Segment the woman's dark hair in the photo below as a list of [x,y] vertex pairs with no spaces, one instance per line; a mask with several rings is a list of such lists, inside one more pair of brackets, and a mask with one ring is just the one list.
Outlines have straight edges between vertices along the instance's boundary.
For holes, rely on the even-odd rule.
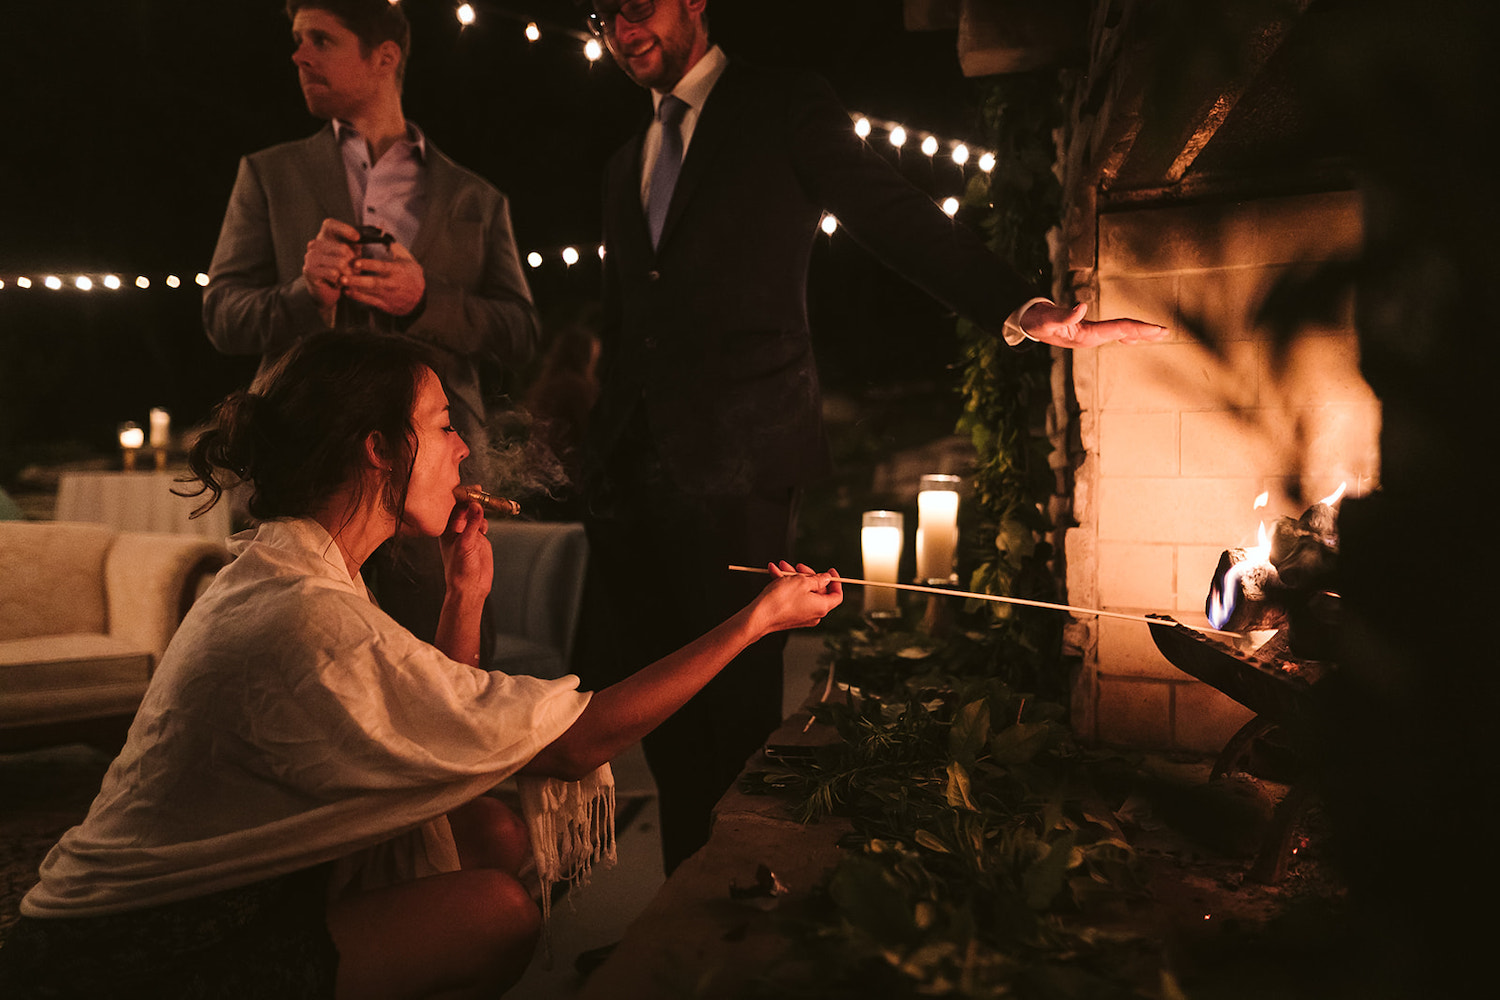
[[188,463],[201,487],[184,495],[213,494],[193,515],[207,512],[236,481],[250,485],[249,512],[257,519],[309,516],[328,498],[351,481],[361,485],[366,440],[373,431],[383,442],[392,473],[380,499],[400,523],[417,446],[412,414],[422,371],[433,366],[431,355],[421,344],[401,337],[329,332],[303,338],[247,390],[234,391],[213,410],[209,426],[189,450]]

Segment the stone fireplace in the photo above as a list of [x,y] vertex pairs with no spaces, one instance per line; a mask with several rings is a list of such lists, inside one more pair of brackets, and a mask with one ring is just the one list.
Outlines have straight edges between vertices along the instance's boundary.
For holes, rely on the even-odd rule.
[[[1299,69],[1328,49],[1332,23],[1317,2],[1257,6],[1254,20],[1205,18],[1190,5],[1163,5],[1140,0],[1082,0],[1067,31],[1079,58],[1063,72],[1065,124],[1058,134],[1063,221],[1051,244],[1058,301],[1088,301],[1095,317],[1131,316],[1168,325],[1172,335],[1162,343],[1055,353],[1050,427],[1060,491],[1053,504],[1069,604],[1137,614],[1164,612],[1193,627],[1207,625],[1204,607],[1217,562],[1226,549],[1255,544],[1258,525],[1291,516],[1344,485],[1349,497],[1364,496],[1379,483],[1380,404],[1361,374],[1352,298],[1326,303],[1317,320],[1278,340],[1257,316],[1278,281],[1357,256],[1362,244],[1362,205],[1348,163],[1305,111]],[[1148,627],[1115,618],[1076,618],[1066,634],[1067,651],[1081,664],[1073,690],[1074,727],[1085,739],[1147,747],[1216,751],[1249,719],[1249,710],[1173,666],[1157,650]],[[964,0],[997,20],[1036,5]]]
[[[1308,504],[1345,486],[1350,497],[1364,495],[1377,483],[1380,405],[1360,374],[1351,302],[1324,326],[1306,328],[1280,353],[1254,319],[1261,300],[1284,271],[1348,257],[1360,246],[1360,210],[1355,194],[1341,192],[1164,208],[1144,207],[1099,214],[1095,283],[1099,316],[1138,316],[1167,324],[1174,332],[1165,343],[1074,352],[1068,385],[1080,456],[1073,469],[1072,526],[1065,533],[1068,596],[1072,604],[1138,614],[1165,611],[1191,627],[1207,626],[1204,602],[1219,556],[1229,547],[1254,544],[1259,523],[1300,514]],[[1209,751],[1219,748],[1249,717],[1250,711],[1170,664],[1157,650],[1148,629],[1128,620],[1081,620],[1070,628],[1069,642],[1084,663],[1074,694],[1075,726],[1084,736],[1105,742]]]

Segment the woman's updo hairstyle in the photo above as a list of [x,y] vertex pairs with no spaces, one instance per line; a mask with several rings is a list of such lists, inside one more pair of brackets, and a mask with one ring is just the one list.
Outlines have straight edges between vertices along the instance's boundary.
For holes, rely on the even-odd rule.
[[188,464],[201,487],[187,495],[213,494],[194,514],[210,510],[227,488],[242,482],[252,487],[247,510],[258,520],[312,515],[330,496],[352,482],[361,490],[366,438],[375,431],[384,444],[392,472],[381,501],[400,521],[417,444],[411,417],[423,368],[433,368],[433,357],[420,343],[396,336],[326,332],[302,338],[248,389],[232,393],[213,410],[209,426],[190,449]]

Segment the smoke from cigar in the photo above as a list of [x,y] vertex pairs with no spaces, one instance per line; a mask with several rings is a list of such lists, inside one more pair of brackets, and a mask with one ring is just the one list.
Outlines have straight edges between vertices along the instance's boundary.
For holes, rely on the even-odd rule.
[[513,516],[520,514],[520,505],[514,500],[494,496],[477,485],[470,484],[457,486],[452,493],[458,502],[473,502],[478,503],[487,510],[495,513]]

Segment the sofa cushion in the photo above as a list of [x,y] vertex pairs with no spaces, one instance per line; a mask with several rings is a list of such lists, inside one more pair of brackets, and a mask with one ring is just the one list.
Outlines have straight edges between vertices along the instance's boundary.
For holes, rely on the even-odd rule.
[[86,633],[0,641],[0,726],[29,725],[133,713],[144,695],[153,664],[152,654],[102,635]]
[[103,525],[61,522],[20,522],[0,521],[0,641],[70,633],[104,633],[108,625],[104,583],[104,563],[116,533]]

